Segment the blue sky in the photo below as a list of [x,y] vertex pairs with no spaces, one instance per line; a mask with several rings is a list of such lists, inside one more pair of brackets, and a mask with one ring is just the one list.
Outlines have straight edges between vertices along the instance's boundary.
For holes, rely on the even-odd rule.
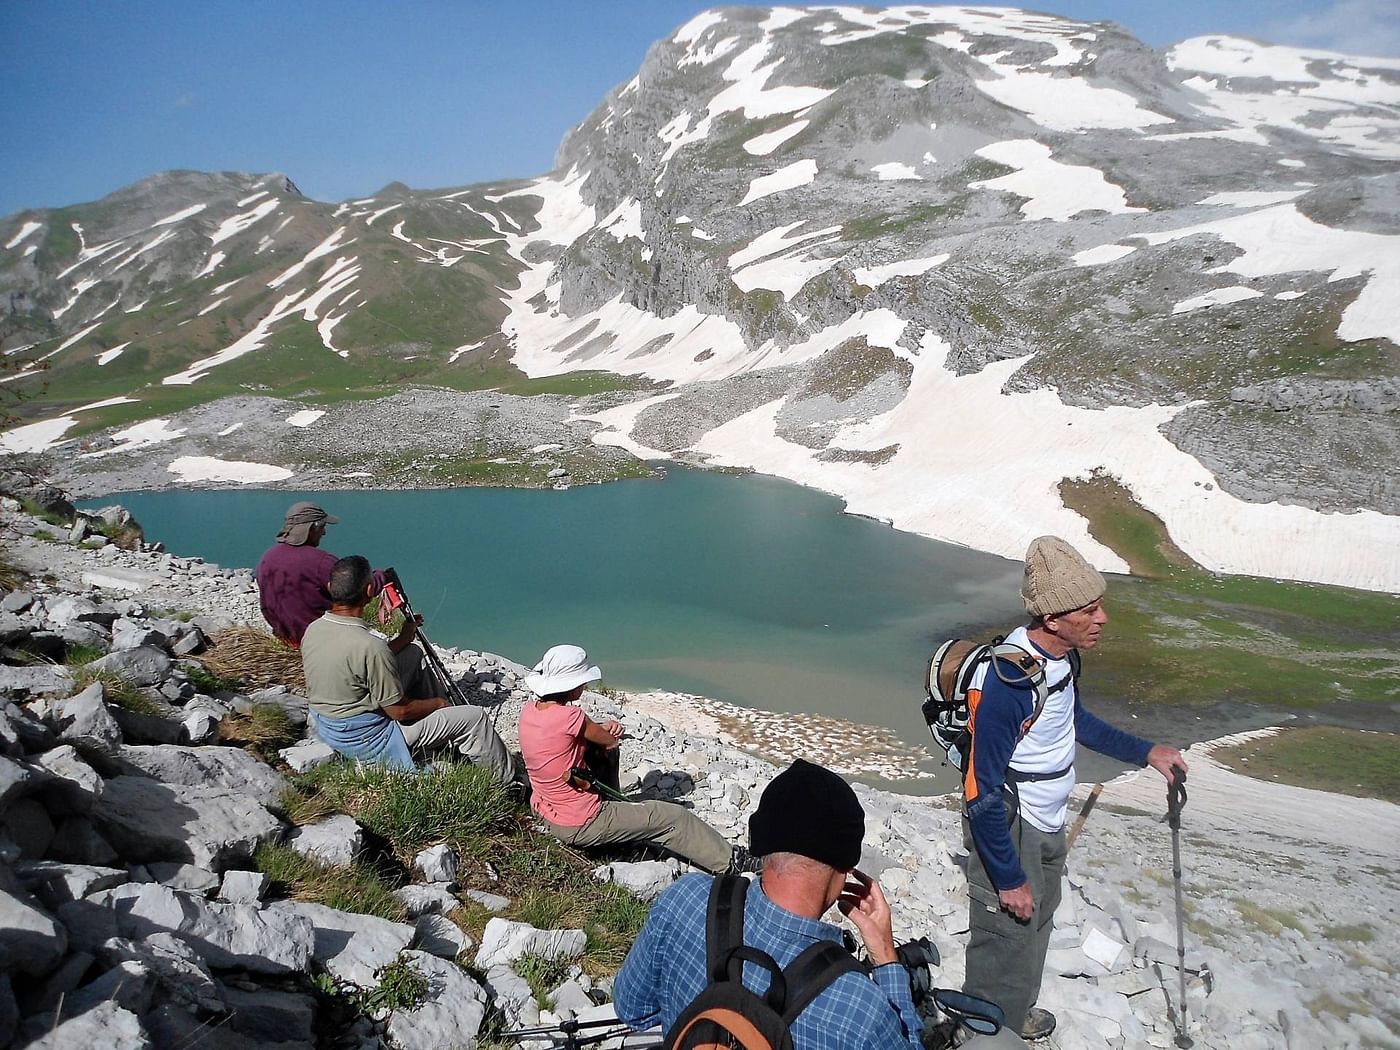
[[[548,171],[562,133],[585,117],[609,89],[632,78],[648,46],[711,4],[681,0],[520,0],[491,2],[308,0],[71,2],[67,0],[6,0],[0,4],[0,139],[6,146],[0,171],[0,213],[92,200],[151,173],[172,168],[286,172],[308,195],[328,201],[367,195],[394,180],[425,189]],[[1232,32],[1277,42],[1384,55],[1400,55],[1400,0],[1062,0],[1057,4],[1027,4],[1073,17],[1116,20],[1154,47],[1210,32]]]

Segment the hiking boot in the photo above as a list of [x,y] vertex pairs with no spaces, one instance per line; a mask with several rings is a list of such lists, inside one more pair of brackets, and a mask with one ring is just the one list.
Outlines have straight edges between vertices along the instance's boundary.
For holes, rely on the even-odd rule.
[[758,873],[761,869],[761,857],[752,855],[747,848],[741,845],[735,845],[732,850],[732,854],[726,874]]
[[1046,1038],[1053,1032],[1056,1026],[1056,1019],[1054,1014],[1047,1010],[1034,1006],[1029,1009],[1021,1030],[1021,1038],[1028,1041]]

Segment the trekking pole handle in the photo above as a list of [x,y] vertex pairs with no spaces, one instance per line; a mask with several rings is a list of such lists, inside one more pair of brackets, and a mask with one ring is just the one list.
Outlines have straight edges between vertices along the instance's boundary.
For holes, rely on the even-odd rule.
[[1179,766],[1173,765],[1172,770],[1172,776],[1168,783],[1167,798],[1168,811],[1167,816],[1169,826],[1173,829],[1179,829],[1181,825],[1181,813],[1187,800],[1187,794],[1185,786],[1186,778],[1186,771]]

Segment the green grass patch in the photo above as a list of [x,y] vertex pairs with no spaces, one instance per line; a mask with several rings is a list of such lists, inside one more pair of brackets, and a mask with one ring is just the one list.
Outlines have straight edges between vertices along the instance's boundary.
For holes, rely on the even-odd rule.
[[197,661],[190,661],[184,668],[189,680],[199,692],[208,695],[214,695],[220,692],[236,691],[241,685],[241,681],[235,678],[227,678],[210,670]]
[[1090,523],[1090,531],[1094,538],[1123,557],[1134,575],[1146,577],[1168,577],[1178,568],[1200,568],[1172,542],[1161,519],[1140,505],[1130,491],[1115,478],[1099,474],[1087,479],[1064,479],[1058,488],[1067,508],[1076,511]]
[[1354,796],[1378,798],[1400,804],[1400,735],[1331,727],[1286,728],[1272,736],[1248,741],[1213,753],[1216,758],[1234,770],[1262,780],[1278,779],[1292,784]]
[[70,519],[65,519],[63,516],[45,509],[35,502],[29,499],[23,499],[21,503],[21,509],[29,516],[43,521],[50,525],[67,527],[72,523]]
[[517,960],[511,967],[529,985],[537,1004],[542,1009],[551,1009],[550,993],[566,980],[571,965],[570,961],[563,959],[551,959],[537,955],[526,955]]
[[518,825],[514,795],[483,769],[468,764],[439,761],[431,768],[411,773],[392,770],[379,765],[359,765],[346,761],[335,761],[297,778],[297,790],[309,799],[319,796],[323,803],[354,817],[362,826],[387,840],[397,856],[407,862],[423,848],[444,841],[459,849],[492,831],[511,830]]
[[268,762],[276,761],[278,750],[291,746],[301,738],[301,733],[292,723],[286,711],[275,703],[253,704],[248,712],[229,715],[220,722],[220,738],[223,743],[246,749]]
[[1323,936],[1330,940],[1344,942],[1369,943],[1375,940],[1375,931],[1373,927],[1365,923],[1330,926],[1323,930]]
[[259,848],[254,857],[255,868],[267,875],[278,891],[296,900],[318,903],[343,911],[371,915],[397,922],[405,921],[407,915],[403,904],[394,896],[391,881],[374,867],[358,861],[343,867],[326,865],[283,846],[265,844]]
[[1308,932],[1296,913],[1286,910],[1265,908],[1243,898],[1235,898],[1232,903],[1242,920],[1271,936],[1278,936],[1285,927],[1303,933]]

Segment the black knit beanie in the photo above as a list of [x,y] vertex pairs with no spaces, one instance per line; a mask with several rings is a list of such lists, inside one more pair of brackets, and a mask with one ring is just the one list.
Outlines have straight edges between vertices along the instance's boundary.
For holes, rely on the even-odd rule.
[[790,767],[772,780],[762,794],[759,806],[750,819],[750,849],[755,856],[784,852],[805,856],[840,870],[849,870],[859,862],[864,834],[864,812],[853,789],[836,773],[798,758]]

